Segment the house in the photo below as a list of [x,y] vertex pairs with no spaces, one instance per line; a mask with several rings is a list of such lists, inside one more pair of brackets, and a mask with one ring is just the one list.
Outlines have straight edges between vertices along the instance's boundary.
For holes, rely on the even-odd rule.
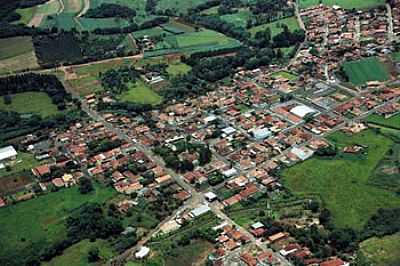
[[339,258],[333,258],[335,259],[331,259],[327,261],[320,263],[320,266],[347,266],[351,265],[349,263],[344,261]]
[[211,192],[208,192],[204,194],[205,199],[210,202],[211,202],[217,199],[217,195],[215,193]]
[[272,243],[288,237],[288,234],[286,233],[281,232],[276,234],[275,234],[268,237],[268,240]]
[[50,174],[51,172],[50,168],[48,164],[44,164],[46,165],[37,166],[39,167],[32,168],[32,172],[36,177],[40,178]]
[[[8,146],[0,149],[0,168],[3,168],[4,166],[4,164],[10,161],[12,161],[16,159],[17,153],[13,146]],[[1,167],[2,165],[3,167]]]
[[148,256],[150,252],[150,248],[146,247],[147,246],[142,246],[135,254],[135,258],[138,259],[143,259]]

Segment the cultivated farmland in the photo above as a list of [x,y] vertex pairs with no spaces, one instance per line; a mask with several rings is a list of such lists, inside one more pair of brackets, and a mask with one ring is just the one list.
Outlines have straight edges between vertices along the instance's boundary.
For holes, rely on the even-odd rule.
[[362,59],[355,61],[347,62],[343,64],[343,68],[345,72],[349,79],[349,81],[355,85],[362,85],[370,81],[387,81],[390,77],[389,73],[384,64],[376,57],[370,57],[368,58]]
[[340,153],[333,158],[329,159],[320,158],[316,157],[283,171],[283,179],[288,188],[297,194],[302,195],[318,195],[332,214],[334,223],[339,227],[350,227],[356,229],[361,229],[368,219],[380,208],[389,208],[399,206],[400,202],[400,198],[388,191],[369,184],[370,177],[377,165],[384,157],[393,144],[393,140],[369,130],[350,137],[343,133],[335,133],[328,138],[341,149],[346,146],[356,144],[368,146],[367,155],[362,156],[356,155],[352,156],[346,155]]
[[0,60],[2,60],[12,58],[21,55],[30,54],[33,50],[32,38],[30,37],[12,37],[14,38],[0,39]]

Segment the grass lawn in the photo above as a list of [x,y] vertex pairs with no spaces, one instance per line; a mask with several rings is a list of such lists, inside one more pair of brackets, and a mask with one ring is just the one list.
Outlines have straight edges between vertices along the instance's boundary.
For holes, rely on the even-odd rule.
[[184,47],[197,45],[218,44],[226,44],[236,40],[233,39],[228,37],[221,33],[216,32],[211,30],[201,30],[201,31],[189,33],[184,34],[176,36],[176,40],[178,45],[178,47]]
[[361,243],[361,250],[366,257],[375,265],[384,266],[395,266],[400,265],[400,233],[392,235],[386,236],[380,238],[374,237],[367,240]]
[[390,77],[388,70],[385,68],[384,64],[381,63],[377,57],[370,57],[354,61],[344,63],[343,67],[346,74],[349,78],[350,82],[356,85],[362,85],[370,81],[387,81]]
[[169,75],[174,76],[183,75],[187,73],[191,70],[191,67],[181,62],[177,61],[178,62],[174,62],[170,64],[169,64],[166,70],[167,71]]
[[[84,240],[68,248],[64,251],[62,255],[56,257],[50,261],[42,264],[44,266],[68,266],[72,265],[77,266],[84,266],[104,264],[115,255],[112,249],[107,241],[103,240],[98,240],[94,242],[90,242],[89,240]],[[89,263],[87,259],[88,254],[89,250],[94,247],[97,247],[99,250],[99,255],[101,259],[98,263]]]
[[16,56],[26,54],[32,52],[34,48],[33,47],[32,38],[30,37],[14,37],[12,38],[0,39],[0,60],[8,59]]
[[271,32],[271,36],[273,37],[277,35],[282,32],[283,32],[283,28],[282,26],[283,24],[287,25],[290,31],[293,31],[300,28],[297,21],[296,17],[290,17],[283,19],[279,20],[269,23],[250,28],[249,32],[254,36],[257,32],[267,30],[265,29],[270,28]]
[[23,202],[0,209],[0,261],[6,258],[13,258],[29,252],[25,253],[24,249],[33,247],[39,249],[47,246],[58,240],[64,239],[66,235],[65,220],[71,211],[88,202],[96,202],[103,203],[115,196],[116,194],[115,190],[111,188],[106,188],[99,185],[95,185],[95,192],[84,195],[80,194],[77,187],[62,190],[57,192],[53,192],[28,201]]
[[155,92],[150,88],[143,82],[141,81],[137,81],[136,83],[131,85],[128,91],[122,93],[120,97],[121,101],[133,102],[137,103],[146,104],[156,105],[161,103],[162,99],[162,97]]
[[40,162],[36,160],[32,154],[28,153],[18,152],[16,163],[15,165],[11,167],[11,171],[7,171],[4,169],[0,169],[0,177],[18,173],[24,171],[29,171],[34,167],[39,166]]
[[46,93],[42,92],[23,92],[25,93],[20,93],[12,95],[12,102],[9,106],[4,103],[4,97],[1,97],[0,102],[0,110],[9,111],[14,111],[20,113],[35,113],[40,115],[43,117],[47,117],[58,113],[57,106],[53,104],[50,97]]
[[296,79],[299,77],[291,73],[284,71],[277,71],[279,72],[275,72],[270,76],[274,77],[285,78],[291,81]]
[[339,227],[350,227],[356,229],[361,229],[368,219],[376,212],[378,208],[385,208],[398,207],[400,203],[400,198],[393,193],[369,184],[370,177],[378,163],[382,160],[387,152],[393,145],[393,141],[385,136],[377,134],[371,130],[367,130],[356,135],[349,136],[341,132],[335,133],[328,138],[333,142],[341,149],[348,145],[356,144],[367,145],[367,149],[368,155],[362,156],[354,155],[354,156],[339,154],[335,157],[331,159],[324,159],[316,157],[285,170],[282,174],[284,183],[291,191],[300,195],[319,195],[328,209],[332,212],[333,222]]
[[[332,6],[333,5],[338,5],[346,9],[354,9],[352,8],[361,9],[365,9],[383,5],[385,4],[385,0],[350,0],[352,1],[346,0],[322,0],[322,3],[326,5]],[[320,4],[320,0],[299,0],[300,6],[300,8],[306,8]]]
[[245,28],[247,25],[248,20],[252,17],[252,13],[248,10],[244,9],[243,10],[239,10],[237,13],[229,14],[224,15],[220,17],[223,21],[233,24],[236,26],[239,26]]
[[367,118],[367,122],[374,124],[383,126],[400,130],[400,114],[398,114],[386,119],[382,116],[377,114],[372,114]]

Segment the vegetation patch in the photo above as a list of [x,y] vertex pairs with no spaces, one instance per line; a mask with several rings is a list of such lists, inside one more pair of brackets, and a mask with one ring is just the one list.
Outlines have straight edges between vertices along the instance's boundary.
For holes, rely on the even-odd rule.
[[0,178],[4,176],[8,176],[13,174],[17,176],[18,174],[19,173],[25,171],[29,171],[34,167],[38,166],[40,163],[35,159],[33,155],[28,153],[18,152],[16,163],[8,169],[0,169]]
[[220,17],[223,21],[233,24],[236,26],[246,28],[248,22],[252,15],[251,11],[245,9],[243,10],[239,10],[238,12],[231,14],[227,14]]
[[294,80],[298,78],[299,77],[289,72],[285,71],[277,71],[279,72],[274,72],[272,75],[272,77],[280,78],[284,78],[290,80],[290,81]]
[[147,104],[156,105],[161,103],[162,99],[162,97],[155,92],[150,88],[142,81],[139,80],[135,82],[136,83],[130,85],[128,89],[122,93],[120,97],[119,97],[121,101],[133,102],[134,103]]
[[400,130],[400,114],[395,115],[389,118],[385,118],[382,116],[377,114],[373,114],[369,116],[368,115],[367,121],[368,123],[375,124],[377,125],[386,127]]
[[373,265],[388,266],[394,266],[400,264],[400,235],[398,232],[397,234],[385,236],[380,238],[376,237],[371,238],[361,243],[361,251]]
[[286,25],[291,32],[300,29],[296,17],[288,17],[290,18],[286,18],[275,21],[270,23],[264,24],[250,28],[249,31],[253,36],[258,32],[266,30],[268,27],[271,31],[271,37],[273,37],[283,32],[284,28],[283,29],[284,26],[282,25]]
[[370,81],[385,81],[389,79],[390,75],[388,71],[385,67],[383,63],[381,63],[377,57],[370,57],[355,61],[347,62],[343,64],[343,69],[345,73],[349,79],[349,81],[355,85],[362,85]]
[[0,39],[0,60],[7,59],[20,55],[27,54],[33,51],[32,37],[14,37],[12,38]]
[[[333,134],[329,138],[339,149],[343,149],[345,146],[357,144],[367,146],[367,154],[362,156],[356,155],[352,156],[341,153],[330,159],[315,157],[288,169],[283,172],[283,180],[286,186],[295,193],[302,195],[316,195],[320,196],[327,208],[331,211],[334,224],[339,227],[350,227],[356,229],[361,229],[369,218],[380,208],[389,208],[399,206],[400,202],[400,198],[391,192],[369,184],[370,177],[374,170],[393,144],[392,140],[372,130],[368,130],[356,135],[349,136],[341,132]],[[341,168],[341,172],[336,170]]]
[[[29,113],[30,114],[37,114],[43,117],[48,117],[57,114],[58,112],[57,106],[53,104],[51,99],[46,93],[42,92],[25,92],[23,93],[14,94],[10,96],[2,96],[0,100],[0,110],[5,111],[11,111],[23,114]],[[8,97],[12,100],[10,104],[6,104],[5,97]]]

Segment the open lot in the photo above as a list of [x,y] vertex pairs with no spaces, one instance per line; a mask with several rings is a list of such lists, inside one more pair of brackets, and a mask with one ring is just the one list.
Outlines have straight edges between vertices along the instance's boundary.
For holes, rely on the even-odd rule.
[[288,18],[282,19],[269,23],[250,28],[249,32],[254,36],[257,32],[267,30],[265,29],[270,28],[271,32],[271,36],[273,37],[282,32],[283,32],[283,28],[282,25],[287,25],[290,31],[293,31],[300,28],[297,21],[296,17],[290,17]]
[[[71,266],[69,265],[79,266],[100,265],[104,264],[115,255],[112,249],[109,245],[105,240],[96,240],[95,242],[91,242],[88,240],[84,240],[68,248],[64,251],[62,255],[56,257],[50,261],[42,264],[44,266]],[[90,249],[96,247],[99,249],[99,255],[101,259],[98,263],[89,263],[87,259],[88,253]]]
[[58,113],[57,106],[53,104],[50,97],[46,93],[40,92],[26,92],[15,94],[11,96],[12,100],[11,104],[7,105],[4,102],[4,97],[0,97],[0,110],[7,111],[12,111],[20,113],[32,113],[41,115],[42,117],[46,117],[54,115]]
[[327,159],[315,157],[288,169],[283,172],[283,180],[285,185],[292,191],[300,195],[318,195],[332,214],[334,223],[339,227],[351,227],[355,229],[361,229],[368,219],[380,208],[385,208],[398,207],[400,203],[400,198],[391,192],[369,184],[370,177],[377,165],[384,157],[393,144],[392,140],[371,130],[368,130],[356,135],[350,136],[340,132],[330,136],[329,139],[337,145],[339,150],[348,145],[358,144],[368,146],[366,155],[361,156],[357,155],[345,155],[340,153],[333,158]]
[[343,68],[346,74],[349,78],[349,81],[355,85],[362,85],[369,81],[387,81],[390,77],[389,73],[384,64],[376,57],[370,57],[355,61],[347,62],[343,64]]
[[27,171],[23,172],[18,172],[13,174],[7,175],[0,174],[0,194],[3,195],[10,195],[15,193],[19,191],[23,191],[25,188],[25,186],[30,184],[33,182],[33,178],[31,173],[30,171]]
[[373,265],[386,266],[393,266],[400,265],[400,233],[392,235],[386,236],[380,238],[374,237],[367,240],[361,243],[361,249],[362,253],[366,256]]
[[299,77],[289,72],[285,71],[277,71],[279,72],[274,72],[271,76],[278,78],[283,78],[287,79],[291,81],[296,79]]
[[94,202],[103,203],[115,196],[116,192],[111,188],[106,188],[99,185],[95,185],[96,189],[94,193],[86,194],[80,194],[77,187],[62,190],[57,192],[53,192],[25,202],[23,202],[0,209],[0,261],[17,261],[21,254],[28,256],[30,252],[46,247],[58,240],[64,239],[66,233],[65,226],[65,219],[71,211],[79,207],[86,202]]
[[160,96],[149,87],[143,82],[141,81],[137,81],[136,83],[131,85],[128,91],[122,93],[120,97],[120,100],[130,102],[145,104],[157,105],[157,104],[161,103],[162,99],[162,97]]
[[40,164],[34,157],[33,155],[28,153],[18,152],[16,163],[12,166],[10,171],[6,171],[6,169],[0,169],[0,178],[3,176],[10,176],[8,175],[16,174],[23,171],[29,171],[34,167]]
[[166,69],[169,75],[174,76],[183,75],[187,73],[191,70],[191,67],[179,61],[175,62],[172,62],[172,63],[168,65],[167,69]]
[[300,8],[306,8],[320,4],[321,1],[323,4],[332,6],[333,5],[338,5],[346,9],[354,9],[352,8],[361,9],[365,9],[383,5],[385,4],[385,0],[350,0],[352,1],[346,0],[321,0],[323,1],[317,0],[299,0],[300,6]]

